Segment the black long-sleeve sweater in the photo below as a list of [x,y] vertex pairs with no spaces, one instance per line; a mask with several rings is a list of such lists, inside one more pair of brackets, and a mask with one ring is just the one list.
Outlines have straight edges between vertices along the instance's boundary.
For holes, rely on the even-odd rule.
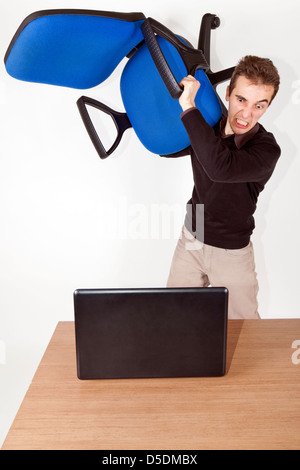
[[[193,210],[187,210],[185,221],[186,228],[204,243],[221,248],[230,249],[239,249],[248,245],[255,225],[253,215],[256,209],[258,196],[271,176],[281,152],[279,147],[273,135],[265,130],[263,126],[257,123],[255,127],[243,135],[223,135],[221,122],[213,128],[208,125],[197,108],[192,108],[182,113],[181,118],[189,137],[191,145],[190,150],[194,180],[194,187],[192,197],[188,204]],[[196,204],[204,204],[204,239],[201,231],[197,236],[196,215]]]

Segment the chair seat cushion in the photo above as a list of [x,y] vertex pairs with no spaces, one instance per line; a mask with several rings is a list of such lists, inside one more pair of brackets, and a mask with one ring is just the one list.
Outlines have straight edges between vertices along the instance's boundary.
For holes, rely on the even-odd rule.
[[[156,154],[163,155],[173,154],[186,148],[190,145],[187,133],[181,121],[180,115],[182,111],[178,100],[172,98],[159,74],[146,45],[143,45],[130,59],[124,68],[121,78],[121,94],[125,109],[134,130],[142,144],[150,151]],[[220,119],[222,112],[221,104],[214,89],[204,71],[199,69],[194,76],[200,81],[201,85],[196,97],[196,105],[202,113],[206,121],[213,127]],[[186,68],[177,49],[166,40],[158,36],[158,41],[164,55],[178,83],[188,74]]]

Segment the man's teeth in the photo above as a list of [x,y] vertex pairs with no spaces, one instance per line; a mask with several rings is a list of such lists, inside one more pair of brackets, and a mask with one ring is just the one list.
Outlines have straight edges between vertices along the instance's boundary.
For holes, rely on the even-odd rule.
[[237,123],[238,123],[243,126],[247,126],[249,124],[247,122],[242,120],[238,118],[237,119]]

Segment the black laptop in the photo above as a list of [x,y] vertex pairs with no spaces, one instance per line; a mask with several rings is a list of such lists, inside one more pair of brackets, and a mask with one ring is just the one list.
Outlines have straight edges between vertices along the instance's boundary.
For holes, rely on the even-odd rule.
[[226,367],[227,317],[228,293],[226,288],[211,288],[109,289],[79,289],[74,292],[77,369],[78,378],[83,380],[92,379],[103,379],[177,377],[208,377],[225,375]]

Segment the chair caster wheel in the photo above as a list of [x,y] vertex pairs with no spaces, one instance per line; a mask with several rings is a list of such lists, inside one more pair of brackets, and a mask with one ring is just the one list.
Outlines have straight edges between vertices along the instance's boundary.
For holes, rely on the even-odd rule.
[[221,22],[219,17],[215,16],[212,20],[211,24],[211,28],[213,29],[217,29],[220,26]]

